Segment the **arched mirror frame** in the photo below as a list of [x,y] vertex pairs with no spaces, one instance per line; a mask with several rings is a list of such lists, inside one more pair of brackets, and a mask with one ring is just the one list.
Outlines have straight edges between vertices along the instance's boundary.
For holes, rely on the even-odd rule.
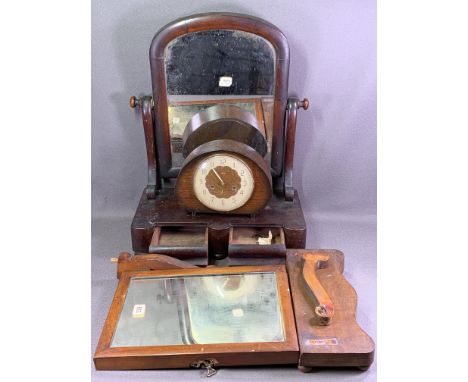
[[275,65],[275,77],[273,123],[273,129],[271,159],[272,176],[278,176],[282,174],[284,149],[284,125],[288,93],[289,55],[289,49],[287,41],[282,32],[275,26],[259,18],[240,14],[228,13],[206,13],[192,16],[174,21],[163,28],[155,35],[150,47],[150,60],[155,116],[155,136],[157,152],[157,158],[160,174],[164,179],[178,176],[179,168],[173,167],[168,116],[168,110],[164,53],[167,45],[176,38],[185,34],[202,31],[223,29],[238,30],[255,34],[265,39],[271,43],[275,51],[276,60]]

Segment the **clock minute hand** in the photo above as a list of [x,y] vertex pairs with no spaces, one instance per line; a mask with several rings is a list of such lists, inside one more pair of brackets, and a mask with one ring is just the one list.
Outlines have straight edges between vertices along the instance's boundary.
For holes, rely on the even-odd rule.
[[214,174],[215,174],[220,181],[222,186],[223,184],[224,186],[224,181],[222,179],[215,169],[213,169]]

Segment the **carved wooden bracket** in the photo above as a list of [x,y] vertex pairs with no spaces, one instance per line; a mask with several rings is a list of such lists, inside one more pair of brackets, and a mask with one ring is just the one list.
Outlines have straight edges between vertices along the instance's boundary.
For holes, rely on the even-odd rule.
[[133,108],[137,107],[141,109],[142,119],[145,136],[146,147],[147,151],[148,173],[148,183],[146,189],[146,194],[148,199],[154,199],[158,191],[161,187],[156,160],[157,155],[156,150],[156,146],[154,130],[153,105],[154,107],[153,98],[150,96],[144,96],[139,99],[134,96],[130,97],[130,107]]
[[198,268],[194,265],[169,256],[156,254],[141,254],[131,255],[127,252],[120,253],[118,258],[111,258],[111,261],[117,263],[117,278],[120,278],[122,272],[131,271],[140,271],[164,269],[189,268]]
[[284,190],[285,200],[289,201],[293,201],[294,197],[294,191],[292,178],[294,155],[295,138],[297,118],[297,110],[300,108],[307,110],[309,106],[309,102],[307,98],[305,98],[301,101],[296,98],[289,98],[287,105],[287,120],[285,144],[284,165]]
[[304,256],[303,276],[307,284],[316,298],[318,303],[315,309],[315,313],[320,319],[320,323],[323,325],[329,325],[334,314],[333,302],[326,291],[321,284],[316,274],[316,270],[326,268],[328,267],[329,255],[322,255],[307,253]]

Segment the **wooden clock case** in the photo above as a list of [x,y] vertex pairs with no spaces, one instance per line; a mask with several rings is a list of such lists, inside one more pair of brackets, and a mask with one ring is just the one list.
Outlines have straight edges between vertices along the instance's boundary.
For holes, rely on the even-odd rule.
[[[215,367],[278,364],[296,364],[304,373],[317,366],[351,366],[366,370],[373,362],[374,342],[356,323],[356,292],[343,276],[344,254],[335,250],[306,250],[306,226],[298,195],[292,185],[292,175],[297,112],[299,108],[308,109],[308,101],[288,97],[289,48],[286,39],[279,29],[267,22],[250,16],[226,13],[211,13],[187,17],[169,24],[156,34],[151,44],[150,55],[153,96],[131,97],[130,106],[141,109],[146,144],[148,167],[148,183],[142,195],[131,226],[134,255],[124,252],[116,259],[119,283],[94,356],[96,369],[114,370],[201,367],[207,369],[207,377],[215,374]],[[262,38],[274,51],[274,77],[269,109],[259,97],[241,98],[219,97],[213,100],[203,100],[203,107],[225,103],[241,103],[250,107],[268,138],[268,151],[265,156],[271,181],[271,197],[267,205],[257,214],[189,213],[186,207],[190,201],[179,202],[174,191],[174,180],[184,171],[190,171],[189,166],[183,167],[182,133],[177,135],[170,129],[181,119],[173,113],[179,107],[192,113],[200,108],[200,101],[169,100],[168,85],[172,80],[166,77],[166,48],[176,40],[198,32],[227,31],[228,35],[245,32]],[[199,308],[191,300],[201,288],[190,288],[190,281],[207,278],[210,283],[217,277],[226,277],[224,284],[257,277],[261,280],[273,277],[272,289],[266,294],[261,292],[260,284],[249,291],[254,295],[260,293],[260,304],[238,302],[244,307],[232,309],[232,317],[243,317],[252,308],[259,315],[267,304],[277,304],[282,328],[280,338],[269,337],[259,340],[256,331],[249,327],[253,340],[201,342],[194,339],[208,335],[193,317]],[[138,333],[142,315],[130,308],[141,306],[143,300],[148,309],[146,318],[164,327],[163,335],[180,330],[181,338],[160,343]],[[163,285],[161,295],[148,294],[135,298],[135,285],[159,284]],[[206,318],[210,319],[219,304],[227,304],[222,294],[212,301],[203,295],[200,304],[208,304]],[[194,148],[187,158],[208,144],[223,150],[237,150],[234,144],[225,146],[213,137],[212,141]],[[262,319],[244,320],[244,325],[264,323],[274,320],[268,315]],[[162,316],[161,309],[173,309],[176,300],[178,312]],[[177,315],[180,325],[168,330],[164,325],[174,324]],[[173,294],[174,284],[182,288],[183,293]],[[231,319],[231,306],[223,309]],[[231,325],[218,333],[230,332]],[[129,329],[128,320],[136,325]]]

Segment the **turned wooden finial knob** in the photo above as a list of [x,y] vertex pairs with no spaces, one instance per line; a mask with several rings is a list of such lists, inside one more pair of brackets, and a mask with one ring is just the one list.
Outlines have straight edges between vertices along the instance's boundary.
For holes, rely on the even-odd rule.
[[309,100],[306,98],[305,98],[301,101],[299,101],[298,105],[301,109],[301,107],[305,110],[307,110],[309,106]]
[[129,103],[131,108],[136,108],[134,107],[139,106],[140,102],[140,100],[134,96],[131,96],[130,99]]

